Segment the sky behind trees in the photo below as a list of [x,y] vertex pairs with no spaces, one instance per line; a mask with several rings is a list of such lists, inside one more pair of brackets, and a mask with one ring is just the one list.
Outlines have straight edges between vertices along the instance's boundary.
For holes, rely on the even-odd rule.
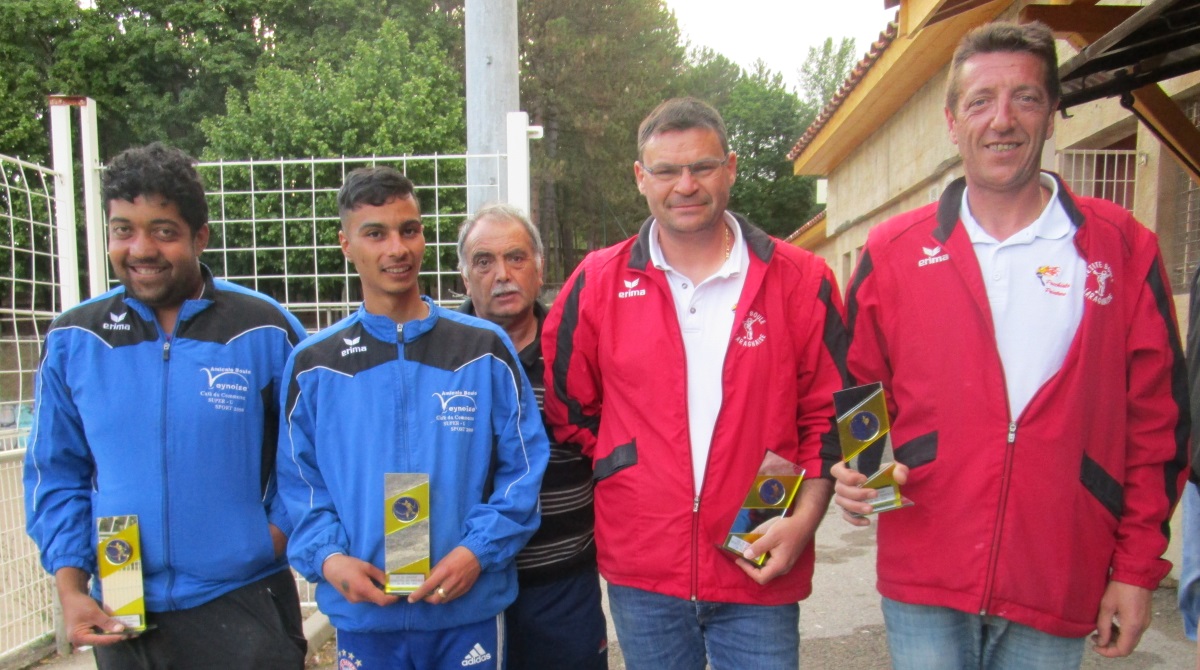
[[666,0],[666,4],[675,12],[681,35],[695,46],[707,46],[748,70],[752,70],[754,61],[761,58],[773,70],[782,74],[787,85],[797,89],[800,81],[797,72],[804,62],[810,47],[820,47],[826,38],[832,37],[836,44],[844,37],[856,39],[857,59],[861,58],[895,15],[895,10],[884,10],[884,0],[739,0],[735,4],[724,0]]

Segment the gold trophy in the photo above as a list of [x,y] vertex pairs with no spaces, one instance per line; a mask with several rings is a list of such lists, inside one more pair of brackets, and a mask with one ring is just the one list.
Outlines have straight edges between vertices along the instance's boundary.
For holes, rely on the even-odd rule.
[[97,522],[98,539],[97,552],[97,562],[103,605],[125,628],[125,632],[141,632],[147,629],[143,589],[143,581],[138,518],[135,514],[118,516],[98,517]]
[[385,571],[388,578],[383,590],[389,594],[409,594],[416,590],[428,577],[430,570],[430,489],[428,474],[394,473],[385,473],[384,527],[385,549]]
[[[720,548],[742,558],[745,549],[765,534],[767,530],[779,518],[787,515],[803,480],[805,470],[771,451],[767,451],[731,528]],[[750,561],[761,567],[769,557],[767,552]]]
[[[880,440],[884,440],[884,445],[890,445],[890,419],[882,383],[876,382],[839,391],[833,394],[843,462],[848,463],[860,453]],[[894,477],[895,462],[883,466],[868,478],[863,487],[878,490],[878,496],[869,502],[873,509],[868,515],[899,509],[914,504],[902,495]]]

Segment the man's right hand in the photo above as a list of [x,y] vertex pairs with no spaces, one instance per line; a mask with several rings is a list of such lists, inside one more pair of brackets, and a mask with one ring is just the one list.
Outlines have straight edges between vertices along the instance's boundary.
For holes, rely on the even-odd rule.
[[88,594],[88,574],[77,568],[61,568],[55,574],[55,581],[63,611],[64,625],[70,641],[74,646],[101,646],[114,644],[132,637],[135,633],[123,634],[126,627],[103,610],[98,602]]
[[369,602],[381,606],[388,606],[400,600],[399,596],[385,594],[383,586],[387,578],[383,570],[368,562],[342,554],[335,554],[328,557],[322,565],[322,572],[326,580],[338,590],[348,602],[355,603]]
[[[875,489],[862,488],[862,484],[867,481],[867,476],[849,468],[844,462],[840,462],[831,467],[831,474],[836,479],[834,501],[842,510],[842,516],[848,522],[856,526],[869,526],[871,521],[867,517],[853,516],[855,514],[868,514],[873,510],[868,502],[879,494]],[[894,472],[896,483],[901,486],[906,483],[908,468],[904,465],[897,462]]]

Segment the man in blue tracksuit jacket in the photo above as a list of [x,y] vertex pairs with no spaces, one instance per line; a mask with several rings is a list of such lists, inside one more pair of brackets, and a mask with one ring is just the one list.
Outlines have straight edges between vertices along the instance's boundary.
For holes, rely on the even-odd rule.
[[[43,567],[54,575],[71,641],[94,646],[100,668],[303,667],[305,647],[294,580],[283,557],[291,522],[275,494],[274,467],[283,366],[305,331],[294,317],[268,297],[215,278],[198,260],[208,240],[207,207],[202,184],[187,154],[157,144],[123,153],[113,161],[103,176],[110,262],[122,286],[67,311],[52,322],[43,346],[24,480],[28,532],[40,548]],[[144,603],[152,629],[136,637],[97,604],[97,558],[97,517],[136,515],[140,526]]]
[[[365,301],[358,311],[299,346],[288,361],[278,458],[279,487],[295,526],[288,552],[292,565],[317,586],[318,604],[338,630],[338,657],[368,668],[424,668],[503,667],[503,610],[515,599],[517,584],[514,558],[539,525],[538,493],[549,450],[536,401],[513,348],[503,330],[483,320],[440,308],[419,294],[418,275],[425,246],[419,208],[411,182],[391,168],[366,168],[350,173],[339,194],[341,248],[359,272]],[[413,473],[429,475],[431,574],[408,597],[384,594],[384,473]]]

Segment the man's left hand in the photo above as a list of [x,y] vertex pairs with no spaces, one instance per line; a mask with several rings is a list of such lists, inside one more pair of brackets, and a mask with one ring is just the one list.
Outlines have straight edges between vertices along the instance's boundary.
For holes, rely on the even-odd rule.
[[1136,586],[1114,581],[1110,581],[1102,598],[1097,621],[1097,633],[1092,637],[1095,651],[1103,656],[1111,658],[1129,656],[1138,644],[1143,633],[1149,628],[1152,614],[1152,591]]
[[433,567],[429,576],[418,589],[408,596],[408,602],[415,603],[424,600],[432,604],[443,604],[461,596],[471,589],[481,572],[481,567],[477,558],[470,550],[462,546],[457,546]]
[[[744,551],[745,558],[737,558],[737,563],[749,577],[759,584],[765,584],[776,578],[789,572],[798,558],[812,540],[828,506],[833,487],[831,481],[820,479],[809,479],[804,482],[798,496],[798,501],[792,515],[779,519],[768,528],[765,534]],[[762,567],[757,567],[749,560],[768,552],[770,554]]]

